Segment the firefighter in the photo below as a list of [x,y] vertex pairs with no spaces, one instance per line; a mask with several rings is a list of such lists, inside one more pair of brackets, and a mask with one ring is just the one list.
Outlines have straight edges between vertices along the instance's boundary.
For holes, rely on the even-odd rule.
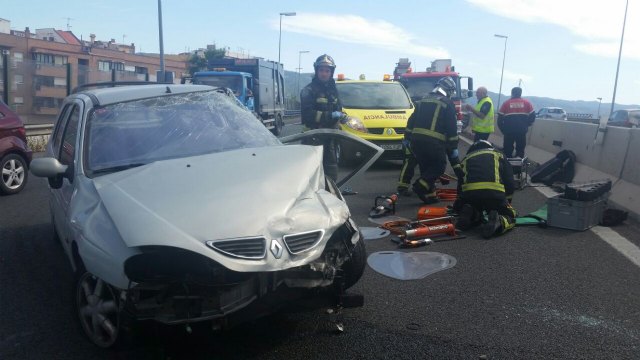
[[[336,66],[332,57],[325,53],[317,58],[313,65],[315,74],[310,84],[303,88],[300,93],[301,111],[301,119],[304,126],[304,131],[315,129],[339,129],[338,122],[345,118],[339,98],[335,82],[333,77]],[[323,145],[323,166],[326,175],[335,181],[337,180],[338,170],[336,147],[334,141],[330,139],[324,139],[311,143],[311,145]]]
[[405,132],[405,137],[420,169],[420,176],[413,184],[412,189],[424,203],[429,204],[437,203],[435,182],[445,172],[448,155],[457,176],[461,168],[458,159],[458,143],[456,110],[451,98],[456,88],[455,81],[450,77],[444,77],[438,81],[436,86],[429,95],[417,102],[415,111],[408,120]]
[[455,227],[461,230],[465,230],[482,223],[483,211],[487,211],[488,219],[482,226],[482,235],[486,240],[495,235],[503,234],[515,226],[516,211],[511,205],[511,200],[514,192],[513,173],[511,166],[506,159],[503,153],[495,149],[491,143],[485,140],[479,140],[470,147],[462,162],[463,176],[458,179],[458,198],[454,204],[454,210],[460,214]]

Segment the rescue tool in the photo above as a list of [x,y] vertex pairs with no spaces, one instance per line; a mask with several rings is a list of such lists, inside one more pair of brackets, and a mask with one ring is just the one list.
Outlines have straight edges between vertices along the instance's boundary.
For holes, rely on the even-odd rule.
[[389,196],[377,196],[374,201],[374,205],[371,210],[369,214],[370,218],[377,218],[385,216],[391,214],[395,214],[395,209],[396,211],[395,205],[398,198],[398,194],[394,194]]

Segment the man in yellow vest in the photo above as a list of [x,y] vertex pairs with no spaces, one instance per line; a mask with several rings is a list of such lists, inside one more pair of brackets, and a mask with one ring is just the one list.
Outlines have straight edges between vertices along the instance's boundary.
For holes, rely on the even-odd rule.
[[468,104],[464,105],[466,110],[472,113],[472,131],[474,134],[474,142],[481,140],[488,140],[489,136],[494,130],[494,107],[491,99],[488,95],[487,87],[479,87],[476,91],[476,96],[478,101],[476,106],[474,107]]

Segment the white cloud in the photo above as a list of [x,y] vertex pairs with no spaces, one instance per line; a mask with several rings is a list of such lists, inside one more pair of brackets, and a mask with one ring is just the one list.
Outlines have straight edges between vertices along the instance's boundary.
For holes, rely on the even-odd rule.
[[[515,20],[532,23],[544,23],[553,24],[565,28],[583,40],[574,46],[578,50],[590,54],[609,57],[617,57],[618,53],[625,8],[625,0],[609,0],[605,2],[586,1],[530,0],[468,0],[466,1],[494,14]],[[640,2],[631,0],[628,7],[623,52],[623,56],[640,60]]]
[[[315,13],[298,13],[297,16],[288,18],[282,25],[284,31],[320,37],[343,42],[357,44],[431,58],[450,58],[449,52],[441,47],[422,44],[417,41],[417,37],[399,27],[384,20],[368,19],[354,15],[330,15]],[[271,22],[275,28],[279,28],[279,21]]]

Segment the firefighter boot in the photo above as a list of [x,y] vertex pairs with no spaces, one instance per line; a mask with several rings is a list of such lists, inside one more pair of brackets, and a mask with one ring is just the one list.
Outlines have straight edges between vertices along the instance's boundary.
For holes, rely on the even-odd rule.
[[482,234],[483,238],[488,239],[498,232],[498,230],[502,227],[502,223],[499,215],[496,210],[490,210],[487,223],[483,224],[482,229]]
[[467,230],[472,227],[474,216],[474,211],[473,207],[469,204],[464,204],[461,211],[459,216],[456,222],[456,228],[463,231]]
[[426,204],[434,204],[440,202],[436,195],[435,190],[435,184],[430,184],[424,179],[420,178],[413,184],[412,188],[414,193]]
[[412,192],[408,187],[404,186],[398,186],[397,189],[397,193],[402,196],[408,197],[412,196]]

